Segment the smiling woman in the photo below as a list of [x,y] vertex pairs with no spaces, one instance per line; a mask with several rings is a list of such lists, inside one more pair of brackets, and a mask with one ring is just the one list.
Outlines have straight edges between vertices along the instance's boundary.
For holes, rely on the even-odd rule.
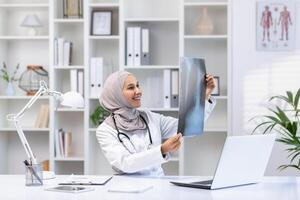
[[128,75],[127,79],[125,80],[123,90],[123,94],[125,98],[133,108],[137,108],[141,106],[141,101],[142,91],[139,85],[139,83],[133,75]]
[[[178,150],[181,144],[181,133],[177,133],[178,120],[174,118],[161,115],[148,110],[136,109],[141,107],[141,103],[142,91],[136,77],[131,73],[124,71],[117,71],[110,75],[106,80],[100,98],[100,105],[111,113],[97,129],[97,138],[104,154],[114,170],[118,173],[123,174],[138,174],[156,176],[160,176],[164,175],[161,165],[169,160],[169,154]],[[215,85],[209,75],[206,80],[208,82],[207,93],[209,97]],[[206,113],[207,117],[215,105],[214,99],[210,104],[207,100]]]

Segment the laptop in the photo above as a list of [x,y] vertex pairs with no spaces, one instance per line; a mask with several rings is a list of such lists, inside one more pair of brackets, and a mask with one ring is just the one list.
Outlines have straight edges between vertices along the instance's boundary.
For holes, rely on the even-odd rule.
[[186,182],[171,181],[171,183],[180,186],[197,188],[206,189],[216,189],[237,186],[251,184],[260,182],[263,177],[268,161],[272,151],[273,145],[277,134],[266,134],[264,135],[257,135],[237,136],[233,136],[227,137],[224,145],[222,151],[214,176],[212,180],[199,181],[195,182]]

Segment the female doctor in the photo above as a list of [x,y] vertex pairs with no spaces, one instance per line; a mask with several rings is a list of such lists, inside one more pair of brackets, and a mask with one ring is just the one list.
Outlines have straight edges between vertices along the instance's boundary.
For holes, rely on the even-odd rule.
[[[97,129],[97,139],[106,158],[114,170],[119,174],[136,174],[152,176],[160,176],[164,175],[161,164],[167,162],[170,156],[169,153],[177,151],[181,143],[181,133],[177,134],[177,128],[178,120],[174,118],[165,116],[146,110],[138,110],[141,104],[142,91],[137,80],[131,73],[124,71],[117,71],[110,75],[105,82],[100,98],[100,105],[112,113]],[[207,86],[206,91],[206,99],[205,112],[205,119],[207,119],[215,104],[215,100],[209,99],[211,93],[215,86],[214,78],[210,75],[206,75]]]

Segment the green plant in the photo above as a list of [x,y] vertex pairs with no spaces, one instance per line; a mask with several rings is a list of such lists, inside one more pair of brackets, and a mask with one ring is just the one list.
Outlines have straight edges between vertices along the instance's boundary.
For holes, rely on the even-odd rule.
[[111,113],[106,110],[101,106],[97,106],[96,108],[90,116],[90,118],[94,126],[97,126],[102,123],[105,119],[107,117],[110,115],[110,114]]
[[283,106],[274,105],[273,108],[268,107],[268,109],[272,115],[265,115],[261,116],[265,120],[256,126],[252,133],[256,132],[260,128],[264,128],[263,133],[264,134],[273,130],[279,133],[280,137],[277,141],[287,145],[288,147],[285,149],[288,153],[288,158],[290,158],[290,164],[282,165],[278,167],[279,170],[283,170],[289,167],[294,168],[300,170],[300,138],[297,134],[297,131],[300,124],[299,114],[300,110],[299,106],[300,90],[299,88],[295,96],[291,91],[287,91],[285,97],[284,95],[272,96],[268,101],[278,100],[282,103],[286,104],[283,109]]
[[15,77],[19,68],[19,65],[21,64],[18,63],[14,71],[12,76],[9,75],[7,67],[5,62],[3,62],[3,67],[1,69],[1,74],[0,76],[7,82],[15,81],[19,80],[15,78],[17,77]]

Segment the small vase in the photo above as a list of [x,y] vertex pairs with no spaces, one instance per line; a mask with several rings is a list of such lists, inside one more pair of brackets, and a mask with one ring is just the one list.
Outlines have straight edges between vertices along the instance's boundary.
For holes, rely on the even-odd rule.
[[205,8],[202,8],[200,17],[199,17],[197,29],[197,33],[199,34],[203,34],[207,35],[212,33],[213,32],[214,26],[212,20],[208,14],[207,9],[207,8],[203,7]]
[[6,90],[6,95],[9,96],[14,96],[15,95],[15,91],[12,83],[11,81],[9,82],[8,82]]

